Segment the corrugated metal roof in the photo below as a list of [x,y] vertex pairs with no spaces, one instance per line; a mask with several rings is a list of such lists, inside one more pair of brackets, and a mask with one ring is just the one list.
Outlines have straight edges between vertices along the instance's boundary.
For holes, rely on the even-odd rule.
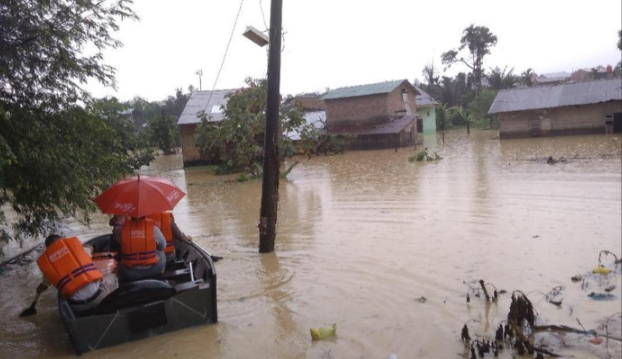
[[347,126],[331,127],[329,131],[331,135],[341,134],[362,135],[398,134],[409,125],[414,122],[416,118],[412,115],[409,115],[402,118],[378,124],[368,124],[362,125],[356,124]]
[[415,86],[415,88],[419,94],[415,96],[416,100],[416,106],[419,107],[427,107],[434,106],[438,105],[438,102],[431,97],[430,95],[425,92],[419,87]]
[[200,118],[197,117],[201,111],[203,111],[212,118],[212,121],[220,121],[223,119],[223,115],[219,109],[222,106],[226,106],[228,100],[226,97],[227,94],[237,91],[236,89],[231,89],[227,90],[222,90],[208,91],[196,91],[192,93],[178,121],[177,125],[195,124],[200,122]]
[[521,89],[503,90],[498,93],[488,112],[490,114],[519,111],[552,108],[576,105],[583,105],[599,103],[616,100],[622,100],[622,83],[620,79],[603,80],[545,87],[534,87]]
[[[316,129],[320,130],[324,128],[324,123],[326,119],[325,111],[312,111],[310,112],[306,112],[303,116],[307,124],[313,125]],[[300,140],[300,135],[299,131],[294,131],[285,135],[294,140]]]
[[330,91],[320,98],[323,100],[330,100],[342,98],[356,97],[363,96],[379,94],[389,93],[391,92],[400,85],[407,80],[399,80],[395,81],[385,82],[380,83],[348,87],[340,88]]

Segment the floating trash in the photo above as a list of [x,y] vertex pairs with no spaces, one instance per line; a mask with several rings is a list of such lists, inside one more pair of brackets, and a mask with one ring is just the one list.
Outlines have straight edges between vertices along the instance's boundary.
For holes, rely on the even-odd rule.
[[324,327],[316,328],[310,328],[310,333],[313,340],[318,340],[326,338],[330,336],[334,336],[336,333],[336,323],[332,325]]
[[615,300],[616,298],[616,296],[612,294],[608,293],[598,293],[592,292],[587,296],[595,300],[600,301],[606,301]]
[[595,274],[601,274],[605,275],[610,273],[611,271],[611,269],[604,267],[599,267],[601,266],[594,268],[592,272]]

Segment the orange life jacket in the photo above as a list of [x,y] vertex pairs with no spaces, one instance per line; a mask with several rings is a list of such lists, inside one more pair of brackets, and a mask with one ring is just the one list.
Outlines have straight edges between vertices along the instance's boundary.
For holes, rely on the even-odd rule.
[[173,214],[170,212],[163,212],[146,216],[150,219],[154,221],[156,226],[160,229],[167,243],[164,253],[170,253],[174,252],[174,246],[173,241],[174,241],[172,229],[172,223],[174,220]]
[[122,264],[129,267],[142,265],[144,266],[153,265],[158,263],[156,240],[154,234],[154,221],[147,218],[139,219],[127,219],[124,223],[122,227],[121,254],[121,260]]
[[58,240],[49,245],[37,260],[38,266],[49,282],[57,288],[62,296],[66,298],[70,297],[87,284],[103,279],[103,275],[96,267],[91,258],[85,250],[80,240],[76,237],[71,237]]

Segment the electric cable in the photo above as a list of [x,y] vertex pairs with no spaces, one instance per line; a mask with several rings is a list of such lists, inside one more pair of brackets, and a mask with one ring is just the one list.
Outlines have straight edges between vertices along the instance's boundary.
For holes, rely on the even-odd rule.
[[[207,103],[209,105],[212,96],[216,86],[221,72],[224,66],[225,61],[227,56],[230,45],[234,34],[244,1],[245,0],[241,0],[240,3],[238,11],[236,15],[233,27],[231,31],[230,37],[227,45],[225,51],[221,64],[216,77],[209,97]],[[210,112],[211,114],[211,109]]]

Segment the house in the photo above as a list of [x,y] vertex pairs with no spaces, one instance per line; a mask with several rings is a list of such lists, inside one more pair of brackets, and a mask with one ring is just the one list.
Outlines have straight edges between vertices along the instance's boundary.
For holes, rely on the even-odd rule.
[[[326,115],[325,111],[309,111],[304,113],[303,117],[307,125],[313,125],[319,132],[324,128],[325,118],[326,120]],[[292,132],[284,134],[288,137],[294,141],[298,141],[301,139],[299,131],[292,131]]]
[[136,128],[136,130],[141,130],[146,126],[146,122],[144,121],[142,113],[139,109],[129,108],[127,109],[119,112],[119,116],[122,118],[127,119],[133,122]]
[[421,133],[430,134],[436,133],[436,107],[439,103],[419,87],[415,86],[416,91],[417,93],[415,97],[417,108],[416,114],[417,122],[417,132]]
[[416,88],[406,80],[399,80],[372,84],[341,88],[330,91],[321,97],[326,107],[326,126],[325,130],[327,134],[353,136],[349,148],[356,149],[396,148],[415,144],[416,138]]
[[566,72],[565,72],[557,72],[559,73],[554,73],[542,74],[532,79],[533,86],[549,86],[561,84],[568,81],[572,75]]
[[223,115],[221,108],[226,106],[228,100],[227,95],[234,93],[237,89],[230,89],[228,90],[200,91],[196,91],[192,93],[177,123],[181,136],[181,143],[184,167],[188,166],[204,164],[211,164],[211,160],[200,152],[196,146],[194,138],[196,129],[201,120],[202,115],[208,116],[208,120],[213,122],[222,121]]
[[499,115],[499,132],[500,138],[598,133],[622,132],[622,81],[618,78],[614,79],[540,87],[535,87],[519,89],[503,90],[498,93],[488,113]]

